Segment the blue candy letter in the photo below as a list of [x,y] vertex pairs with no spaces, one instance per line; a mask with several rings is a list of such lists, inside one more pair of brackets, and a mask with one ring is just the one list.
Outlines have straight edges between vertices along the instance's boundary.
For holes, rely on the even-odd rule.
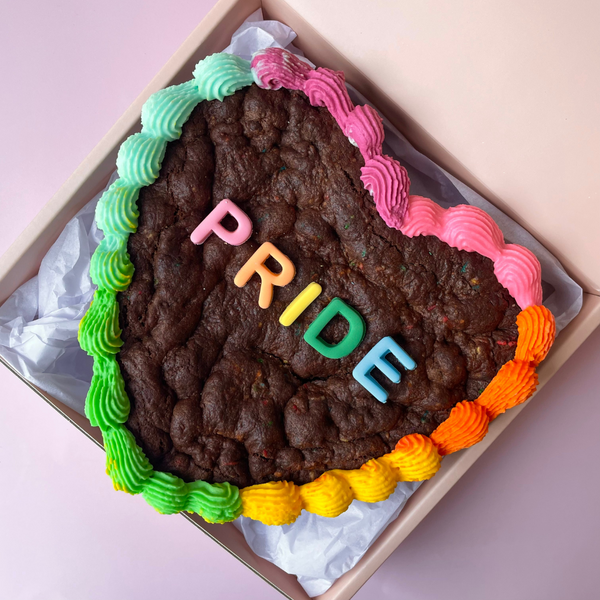
[[399,383],[401,379],[401,375],[384,357],[391,352],[403,366],[409,370],[413,370],[417,367],[415,361],[389,336],[383,338],[370,350],[353,370],[353,377],[379,401],[383,403],[387,401],[388,394],[384,389],[371,375],[371,370],[376,367],[389,379],[395,383]]

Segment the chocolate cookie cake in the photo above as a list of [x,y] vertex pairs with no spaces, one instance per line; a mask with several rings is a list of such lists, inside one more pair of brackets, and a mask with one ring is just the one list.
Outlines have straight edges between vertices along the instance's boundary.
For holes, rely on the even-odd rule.
[[[196,511],[212,522],[230,520],[242,513],[270,524],[292,522],[303,508],[329,517],[341,513],[353,499],[377,501],[389,496],[397,481],[426,479],[438,471],[440,456],[478,442],[485,434],[489,420],[530,396],[536,385],[535,367],[550,347],[554,334],[552,316],[541,304],[539,262],[525,249],[507,244],[488,215],[467,205],[444,211],[429,200],[409,195],[407,174],[396,161],[381,155],[382,123],[370,107],[352,107],[344,88],[342,73],[312,68],[284,51],[270,49],[249,63],[228,55],[213,55],[198,65],[194,80],[152,96],[142,115],[144,130],[123,144],[118,163],[120,179],[107,191],[98,208],[98,220],[106,235],[91,269],[100,291],[81,325],[80,342],[95,358],[95,377],[85,409],[91,421],[102,428],[108,455],[108,468],[117,488],[144,495],[160,512]],[[199,244],[192,234],[224,200],[237,208],[220,220],[225,236],[210,228]],[[285,283],[269,286],[273,297],[263,302],[265,268],[275,281],[285,258],[292,270]],[[310,285],[315,292],[291,320],[281,316]],[[236,276],[267,246],[272,249],[242,284]],[[249,237],[227,244],[225,235],[241,227],[239,214],[247,220]],[[327,352],[352,338],[348,353]],[[335,302],[343,309],[319,318]],[[319,319],[319,331],[309,333]]]
[[[516,351],[518,305],[494,275],[492,262],[478,254],[458,250],[432,236],[407,237],[386,225],[360,180],[364,160],[325,108],[312,107],[302,91],[263,90],[253,84],[224,99],[199,103],[184,126],[182,136],[168,145],[158,180],[140,191],[138,231],[129,237],[128,252],[135,269],[129,289],[118,296],[123,345],[118,357],[132,409],[126,424],[156,469],[171,472],[188,481],[230,482],[241,487],[278,479],[305,484],[330,469],[353,469],[392,450],[402,436],[412,433],[431,434],[461,399],[474,400]],[[355,352],[339,360],[326,358],[302,339],[307,327],[334,296],[360,311],[367,325],[364,341]],[[392,336],[418,364],[396,384],[381,378],[390,398],[383,405],[352,378],[353,367],[383,336]],[[266,310],[258,306],[260,280],[257,274],[243,290],[234,285],[235,274],[263,242],[272,241],[296,266],[296,278],[283,289],[276,289],[272,305]],[[250,242],[236,248],[213,236],[197,247],[189,238],[198,223],[224,198],[231,199],[250,216],[254,226]],[[313,280],[322,285],[323,293],[289,328],[279,324],[279,316],[295,296]],[[331,343],[340,342],[349,326],[340,316],[321,335]]]

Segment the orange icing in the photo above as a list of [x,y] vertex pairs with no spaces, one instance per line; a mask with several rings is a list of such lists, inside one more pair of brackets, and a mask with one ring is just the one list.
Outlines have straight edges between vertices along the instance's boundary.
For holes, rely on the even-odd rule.
[[505,364],[475,402],[486,408],[490,421],[505,411],[527,400],[534,392],[537,386],[538,380],[533,364],[520,360],[515,359]]
[[452,410],[449,417],[432,433],[431,439],[437,448],[440,455],[446,455],[471,446],[482,440],[488,432],[489,418],[485,407],[477,403],[465,400],[457,404]]
[[328,517],[334,517],[344,512],[354,499],[367,502],[383,501],[393,492],[398,481],[422,481],[430,478],[439,470],[442,456],[469,447],[482,440],[488,430],[488,423],[506,410],[527,400],[536,389],[538,380],[535,367],[547,355],[555,336],[555,323],[551,312],[542,306],[530,306],[517,316],[519,335],[515,358],[504,365],[476,401],[461,401],[452,410],[448,419],[439,425],[430,437],[414,433],[401,438],[392,452],[377,459],[371,459],[359,469],[327,471],[314,481],[299,487],[290,482],[281,481],[251,486],[240,490],[244,515],[272,526],[293,523],[303,508],[309,512]]
[[240,490],[240,495],[242,502],[242,515],[262,522],[268,525],[281,525],[293,523],[301,513],[302,505],[299,488],[291,482],[279,481],[250,486]]
[[337,516],[345,511],[351,503],[354,497],[352,490],[345,478],[340,476],[332,471],[329,471],[324,473],[313,482],[300,486],[300,494],[306,511],[326,517],[333,517]]
[[555,320],[551,312],[543,306],[530,306],[519,313],[516,320],[519,333],[515,358],[519,360],[532,362],[534,365],[538,365],[546,356],[554,340],[556,332]]
[[439,470],[441,462],[440,456],[437,449],[429,437],[419,434],[410,434],[400,439],[393,452],[387,454],[380,459],[387,463],[391,467],[397,481],[422,481],[430,478]]

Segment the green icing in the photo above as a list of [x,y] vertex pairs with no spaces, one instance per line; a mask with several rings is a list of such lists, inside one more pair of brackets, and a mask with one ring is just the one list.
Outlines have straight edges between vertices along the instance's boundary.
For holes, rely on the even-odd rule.
[[200,94],[204,99],[209,100],[217,99],[222,101],[225,96],[231,95],[237,90],[252,84],[254,80],[250,68],[250,62],[233,55],[220,53],[211,55],[199,63],[195,69],[193,75]]
[[152,476],[147,482],[142,493],[146,501],[159,512],[163,514],[171,514],[180,512],[185,509],[187,497],[187,486],[183,480],[168,473],[160,472],[155,471]]
[[189,493],[186,508],[187,511],[197,513],[209,522],[214,523],[230,521],[235,519],[242,513],[242,503],[238,489],[227,482],[223,483],[209,484],[203,481],[195,481],[187,485]]
[[194,80],[161,90],[152,95],[145,104],[142,110],[142,122],[144,131],[154,136],[170,141],[180,138],[182,131],[182,127],[189,117],[193,109],[202,99]]
[[115,293],[105,289],[98,289],[95,294],[91,305],[81,322],[78,336],[80,345],[89,355],[103,357],[113,355],[117,353],[122,344],[120,337],[121,333],[118,317],[118,306]]
[[126,236],[136,231],[138,222],[139,212],[137,209],[137,201],[139,194],[139,188],[135,186],[125,184],[121,179],[117,179],[103,195],[97,206],[96,213],[96,218],[98,227],[109,235],[114,234],[121,236]]
[[141,493],[153,472],[152,466],[143,452],[137,444],[133,435],[125,426],[121,425],[103,431],[104,444],[107,456],[107,472],[113,481],[116,488],[133,494]]
[[125,291],[128,287],[134,272],[134,268],[129,258],[126,243],[127,237],[107,235],[101,242],[92,257],[90,267],[90,273],[92,280],[100,289],[104,289],[118,291]]
[[142,129],[142,132],[134,134],[127,139],[120,147],[117,158],[117,168],[119,175],[125,182],[142,187],[152,184],[158,176],[166,148],[167,140],[154,137]]
[[84,410],[92,425],[101,427],[107,456],[107,470],[116,488],[134,494],[142,493],[147,502],[162,513],[174,513],[184,510],[198,513],[209,522],[222,522],[234,520],[241,514],[242,506],[238,488],[227,483],[215,484],[199,481],[187,484],[173,475],[155,471],[132,434],[123,424],[128,418],[130,404],[115,356],[122,344],[116,293],[127,290],[133,276],[134,268],[127,253],[127,237],[137,229],[139,214],[137,204],[140,188],[152,184],[159,174],[167,143],[180,137],[183,125],[196,105],[203,100],[222,99],[253,82],[249,62],[232,55],[214,54],[197,64],[192,81],[164,89],[151,96],[142,109],[142,131],[129,137],[121,146],[117,159],[119,178],[104,193],[97,206],[96,219],[105,236],[92,257],[90,272],[92,280],[98,287],[91,305],[80,324],[79,341],[82,348],[94,358],[94,371]]
[[94,362],[92,380],[85,407],[85,413],[91,424],[99,427],[104,431],[127,421],[130,409],[130,402],[124,388],[124,382],[117,362],[111,358],[105,358],[101,356],[97,356]]

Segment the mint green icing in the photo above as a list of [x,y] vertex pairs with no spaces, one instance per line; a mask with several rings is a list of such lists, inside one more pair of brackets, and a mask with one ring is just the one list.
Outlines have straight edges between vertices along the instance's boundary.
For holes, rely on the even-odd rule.
[[127,183],[143,187],[152,184],[159,174],[162,161],[166,148],[167,140],[154,137],[149,133],[142,131],[131,136],[121,145],[117,158],[117,169],[120,177]]
[[121,236],[126,236],[136,231],[138,222],[139,212],[137,208],[137,201],[139,194],[139,187],[125,184],[122,179],[117,179],[103,195],[97,206],[96,213],[96,220],[99,228],[109,235],[114,234]]
[[127,251],[128,236],[137,230],[139,214],[137,204],[140,189],[153,183],[158,177],[168,142],[179,139],[184,124],[197,104],[203,100],[220,99],[253,82],[249,62],[232,55],[214,54],[197,64],[192,81],[164,89],[152,95],[142,108],[142,131],[131,136],[121,145],[117,159],[119,178],[104,193],[97,206],[96,219],[105,236],[92,257],[90,272],[92,280],[98,287],[91,305],[80,324],[79,341],[82,348],[94,358],[94,371],[84,410],[92,425],[101,427],[107,456],[107,471],[116,488],[134,494],[141,493],[152,506],[163,513],[172,513],[184,510],[198,513],[209,522],[222,522],[234,520],[241,514],[242,506],[238,488],[227,483],[215,484],[199,481],[188,484],[174,475],[155,471],[130,431],[123,425],[128,417],[130,406],[120,369],[115,357],[121,346],[117,292],[126,291],[135,272]]
[[133,494],[142,492],[153,472],[152,466],[143,452],[137,444],[133,435],[123,424],[103,431],[104,444],[107,455],[107,472],[113,481],[116,488]]
[[116,354],[122,345],[121,334],[118,317],[118,306],[115,293],[105,289],[99,289],[95,293],[93,302],[81,321],[78,336],[80,345],[89,355],[103,357]]
[[194,80],[161,90],[152,95],[145,104],[142,110],[142,122],[144,131],[150,135],[170,141],[177,139],[181,136],[182,127],[189,117],[193,109],[202,99]]
[[112,427],[116,427],[127,420],[130,409],[130,402],[124,388],[124,382],[117,362],[111,358],[105,358],[97,355],[93,367],[93,376],[85,407],[85,413],[91,424],[99,427],[104,431]]
[[92,257],[90,267],[90,274],[93,282],[100,288],[117,291],[123,291],[127,289],[133,276],[134,268],[127,252],[126,241],[126,237],[111,236],[109,235],[102,240]]
[[200,94],[204,99],[209,100],[217,99],[222,101],[224,97],[232,94],[239,89],[250,85],[254,82],[250,67],[250,62],[234,55],[221,53],[211,55],[199,63],[195,69],[193,75]]

